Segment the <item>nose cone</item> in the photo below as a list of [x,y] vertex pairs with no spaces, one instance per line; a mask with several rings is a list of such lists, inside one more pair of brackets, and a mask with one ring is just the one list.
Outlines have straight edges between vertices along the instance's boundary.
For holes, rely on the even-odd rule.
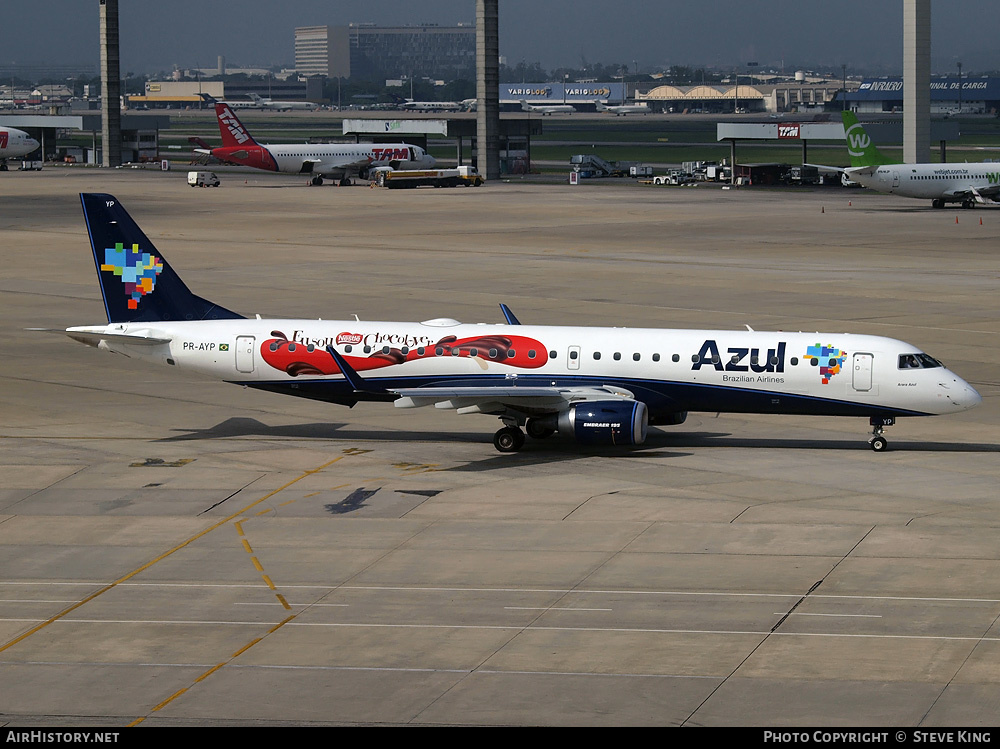
[[970,385],[961,378],[948,372],[949,376],[939,384],[944,398],[952,407],[953,411],[964,411],[979,405],[982,401],[981,395]]
[[27,143],[32,149],[36,149],[40,146],[40,142],[38,140],[31,138],[27,138]]

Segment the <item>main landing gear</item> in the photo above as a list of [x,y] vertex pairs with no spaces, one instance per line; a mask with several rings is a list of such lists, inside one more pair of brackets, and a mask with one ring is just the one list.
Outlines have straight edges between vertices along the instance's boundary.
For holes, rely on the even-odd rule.
[[493,440],[496,448],[499,452],[506,453],[518,452],[523,446],[525,442],[525,435],[518,426],[505,426],[496,432]]
[[549,420],[538,418],[527,419],[523,432],[517,422],[512,419],[503,421],[506,425],[494,434],[494,445],[498,451],[507,453],[519,451],[526,442],[525,430],[530,438],[537,440],[546,439],[554,434],[556,430]]
[[872,435],[869,439],[869,443],[872,450],[876,452],[885,452],[888,448],[888,443],[883,435],[884,427],[895,425],[895,417],[890,416],[888,417],[870,417],[870,424],[873,428]]

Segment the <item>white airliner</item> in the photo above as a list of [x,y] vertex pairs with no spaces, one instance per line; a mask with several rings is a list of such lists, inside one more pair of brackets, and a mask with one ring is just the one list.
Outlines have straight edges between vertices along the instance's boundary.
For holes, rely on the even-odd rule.
[[972,208],[977,204],[996,205],[995,197],[1000,193],[1000,163],[987,162],[975,163],[892,163],[876,148],[853,112],[846,111],[842,113],[852,167],[844,169],[845,175],[855,182],[874,190],[914,198],[930,199],[933,208],[942,208],[949,202],[961,203],[964,208]]
[[558,105],[534,105],[530,104],[525,100],[520,100],[521,107],[523,111],[545,115],[565,113],[575,113],[577,110],[571,105],[566,104]]
[[925,416],[961,412],[982,402],[976,390],[933,358],[904,341],[868,335],[710,330],[673,330],[521,325],[505,305],[501,305],[508,324],[462,324],[447,317],[420,322],[333,321],[313,319],[249,319],[192,294],[115,197],[105,194],[80,194],[109,322],[65,329],[70,338],[104,350],[254,388],[351,406],[360,401],[386,401],[401,409],[431,406],[464,414],[491,414],[504,423],[493,439],[500,452],[519,451],[527,435],[540,440],[557,432],[586,445],[636,445],[645,441],[648,425],[680,425],[690,411],[868,417],[873,429],[870,444],[876,452],[888,448],[882,430],[900,416]]
[[404,143],[377,144],[373,143],[341,144],[291,144],[263,145],[256,142],[229,106],[222,103],[216,103],[215,107],[223,143],[222,147],[209,149],[197,148],[195,152],[210,155],[220,160],[275,172],[311,175],[311,185],[321,185],[324,178],[338,181],[342,185],[350,184],[352,174],[365,178],[369,169],[378,166],[391,166],[395,169],[429,169],[437,162],[420,147]]
[[607,105],[600,101],[594,102],[598,111],[614,113],[617,116],[622,116],[630,114],[649,114],[650,110],[647,103],[615,105]]
[[449,101],[419,101],[407,100],[399,105],[401,109],[411,111],[423,111],[427,112],[450,111],[462,111],[463,105],[457,102]]
[[39,142],[21,130],[0,125],[0,171],[8,171],[7,159],[26,156],[39,148]]
[[270,98],[266,99],[254,93],[250,93],[249,96],[252,101],[254,106],[261,109],[277,111],[281,112],[295,110],[311,111],[317,109],[317,104],[305,101],[288,101],[274,100]]

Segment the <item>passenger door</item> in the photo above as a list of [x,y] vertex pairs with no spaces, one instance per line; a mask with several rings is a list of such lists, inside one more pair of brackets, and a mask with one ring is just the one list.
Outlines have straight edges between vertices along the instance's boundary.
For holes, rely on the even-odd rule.
[[244,373],[252,373],[254,370],[254,346],[255,338],[252,336],[239,336],[236,340],[236,365],[237,371]]
[[853,356],[852,366],[853,372],[853,387],[856,391],[863,392],[868,392],[872,390],[872,369],[873,355],[869,353],[855,353]]

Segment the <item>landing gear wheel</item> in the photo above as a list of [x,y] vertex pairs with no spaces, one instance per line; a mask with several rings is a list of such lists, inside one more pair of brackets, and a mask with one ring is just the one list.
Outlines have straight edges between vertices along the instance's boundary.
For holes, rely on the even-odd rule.
[[882,436],[875,436],[870,441],[870,446],[873,451],[878,452],[885,452],[888,448],[888,441]]
[[971,209],[975,207],[975,203],[972,199],[967,199],[962,201],[962,207],[966,209]]
[[310,185],[315,186],[320,186],[323,184],[323,180],[322,176],[316,176],[311,179]]
[[518,452],[524,446],[525,438],[524,434],[518,427],[503,427],[495,433],[493,441],[496,448],[499,452],[506,453]]
[[527,420],[526,427],[527,434],[530,438],[541,440],[549,437],[553,435],[555,430],[546,426],[535,419]]
[[339,185],[342,186],[351,186],[353,181],[349,178],[345,177],[340,180]]
[[944,207],[944,201],[939,199],[933,199],[932,202],[932,208],[940,209]]

